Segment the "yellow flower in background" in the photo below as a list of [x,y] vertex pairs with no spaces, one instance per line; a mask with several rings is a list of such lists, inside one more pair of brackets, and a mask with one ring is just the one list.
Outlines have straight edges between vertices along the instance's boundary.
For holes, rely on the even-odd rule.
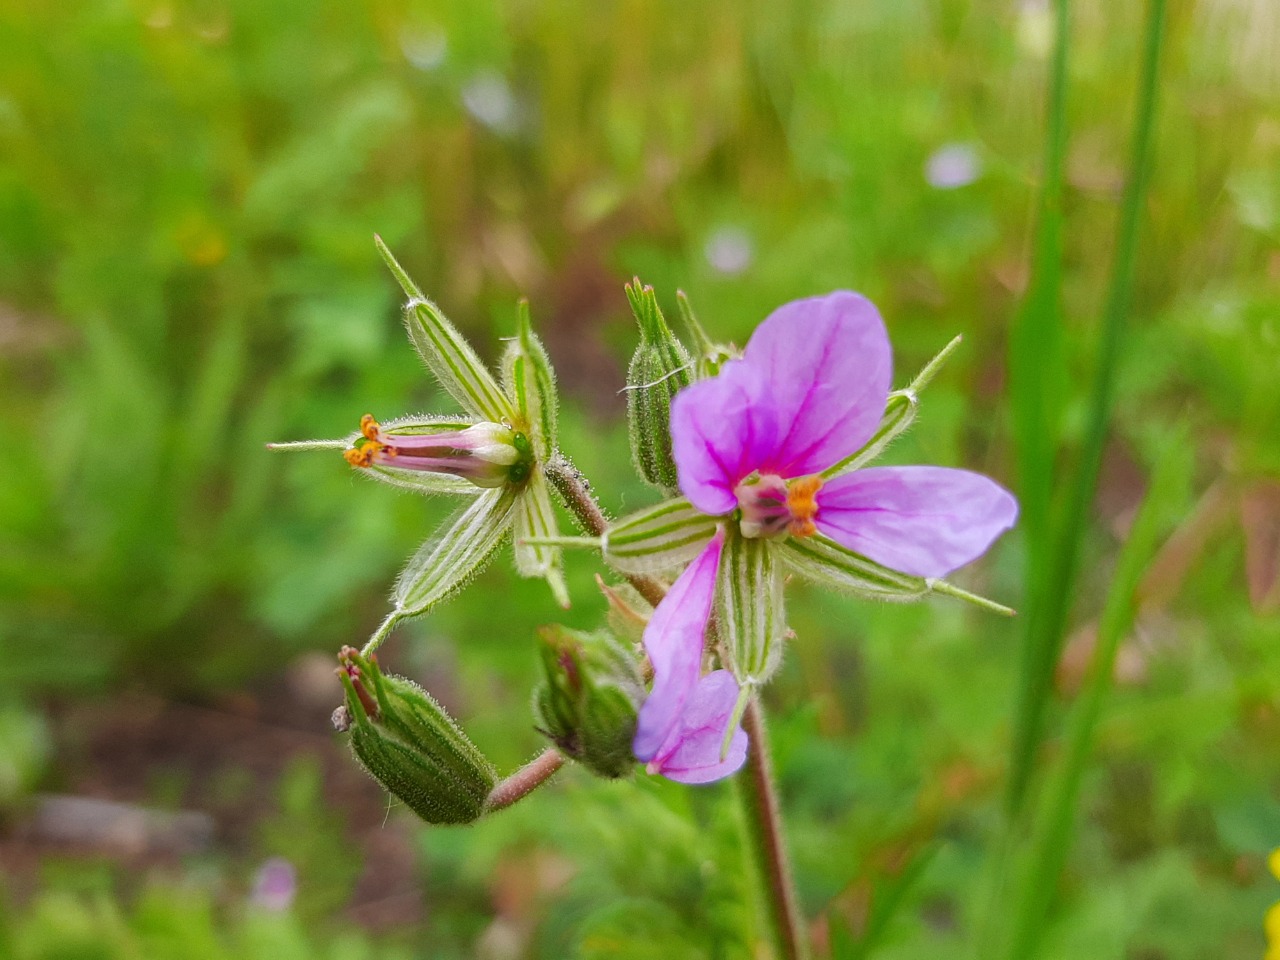
[[[1264,927],[1267,943],[1267,949],[1263,960],[1280,960],[1280,901],[1270,907],[1264,918]],[[1276,848],[1268,858],[1268,865],[1273,875],[1280,881],[1280,848]]]

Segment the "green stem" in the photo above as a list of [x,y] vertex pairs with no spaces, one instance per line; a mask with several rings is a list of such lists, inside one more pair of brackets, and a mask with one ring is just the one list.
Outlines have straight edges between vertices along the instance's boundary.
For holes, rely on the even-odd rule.
[[492,790],[485,804],[485,812],[489,813],[509,807],[548,781],[564,764],[564,757],[553,748],[548,748],[531,761],[503,780]]
[[1044,705],[1056,651],[1041,622],[1044,596],[1058,587],[1047,575],[1051,542],[1050,507],[1061,428],[1061,390],[1066,386],[1061,295],[1064,172],[1067,145],[1066,122],[1067,53],[1069,44],[1069,1],[1055,0],[1055,45],[1050,80],[1043,183],[1039,199],[1032,272],[1026,297],[1011,338],[1010,373],[1019,479],[1020,521],[1027,543],[1027,596],[1016,715],[1006,807],[1011,819],[1021,811],[1039,739]]
[[1127,180],[1117,232],[1116,253],[1103,314],[1099,355],[1090,401],[1084,443],[1060,522],[1055,525],[1051,552],[1039,603],[1033,602],[1032,629],[1036,631],[1038,652],[1034,670],[1027,679],[1011,791],[1011,810],[1017,813],[1024,799],[1033,757],[1042,734],[1044,710],[1063,638],[1078,565],[1079,549],[1088,509],[1094,496],[1112,408],[1117,367],[1123,346],[1135,270],[1138,232],[1145,194],[1155,110],[1159,62],[1164,30],[1165,0],[1149,0],[1143,59]]
[[[808,956],[807,941],[804,936],[804,922],[799,910],[782,832],[781,812],[774,784],[762,715],[753,699],[745,708],[743,726],[749,741],[747,768],[737,779],[745,818],[752,841],[753,851],[769,902],[778,951],[783,960],[805,960]],[[565,504],[586,532],[597,537],[604,535],[609,521],[592,494],[584,476],[562,455],[557,455],[545,467],[547,477]],[[655,608],[666,593],[666,585],[651,578],[631,575],[626,578]]]

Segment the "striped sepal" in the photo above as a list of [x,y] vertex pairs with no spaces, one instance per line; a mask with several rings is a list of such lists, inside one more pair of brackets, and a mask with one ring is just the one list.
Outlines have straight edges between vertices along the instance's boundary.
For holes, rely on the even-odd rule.
[[396,619],[422,614],[460,590],[479,572],[500,546],[511,525],[512,513],[517,495],[510,485],[484,491],[473,499],[472,503],[441,526],[437,533],[422,545],[401,574],[395,589]]
[[917,600],[930,591],[927,580],[890,569],[846,548],[821,534],[802,538],[791,537],[777,543],[780,561],[804,578],[870,599],[901,602]]
[[503,383],[508,395],[513,398],[523,428],[527,429],[536,457],[543,462],[549,460],[556,444],[558,405],[554,374],[544,346],[531,327],[528,303],[522,300],[518,306],[518,334],[509,342],[502,361]]
[[648,573],[675,568],[693,559],[715,532],[718,520],[699,511],[686,498],[670,499],[617,520],[608,527],[603,539],[603,554],[605,561],[625,573]]
[[559,534],[548,487],[540,465],[535,465],[517,500],[515,508],[515,543],[514,552],[517,571],[523,577],[545,577],[557,602],[564,608],[569,608],[570,602],[563,574],[562,553],[557,547],[525,542],[527,538],[552,538]]
[[512,405],[472,348],[452,324],[430,300],[414,298],[404,308],[405,321],[411,340],[426,364],[447,392],[456,399],[466,412],[487,421],[509,424],[515,416]]
[[730,660],[729,666],[740,684],[757,686],[767,682],[780,663],[786,629],[781,572],[777,567],[773,543],[759,538],[746,538],[732,531],[726,539],[719,569],[716,595],[722,644]]

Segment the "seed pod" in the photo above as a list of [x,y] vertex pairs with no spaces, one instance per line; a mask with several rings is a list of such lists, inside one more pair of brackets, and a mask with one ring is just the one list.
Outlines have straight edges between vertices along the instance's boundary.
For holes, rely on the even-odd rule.
[[637,279],[626,286],[626,291],[640,330],[640,341],[630,363],[627,380],[628,420],[633,457],[638,471],[644,480],[668,493],[675,492],[678,483],[676,466],[672,454],[670,427],[670,409],[672,397],[693,380],[692,360],[687,350],[669,327],[659,307],[652,287],[644,286]]
[[365,658],[348,646],[339,653],[339,676],[346,691],[345,716],[341,718],[350,732],[353,752],[367,772],[426,822],[434,824],[459,824],[472,822],[482,816],[485,802],[498,781],[494,768],[466,736],[458,725],[424,689],[406,679],[383,674],[374,658]]
[[600,776],[612,779],[628,775],[635,762],[632,752],[638,708],[644,694],[637,655],[609,632],[582,633],[553,625],[540,630],[540,650],[546,679],[534,692],[533,706],[538,727],[552,739],[560,750]]

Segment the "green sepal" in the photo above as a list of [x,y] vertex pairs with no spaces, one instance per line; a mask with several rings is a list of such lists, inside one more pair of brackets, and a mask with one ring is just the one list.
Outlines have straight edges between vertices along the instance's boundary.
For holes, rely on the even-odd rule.
[[473,822],[483,814],[485,802],[498,781],[495,769],[442,707],[423,688],[403,678],[383,674],[374,657],[366,658],[347,647],[340,656],[340,676],[346,692],[346,719],[349,723],[353,753],[368,773],[426,822],[434,824],[461,824]]
[[670,409],[673,396],[693,381],[693,362],[686,348],[670,329],[661,311],[652,287],[643,286],[637,278],[625,288],[632,309],[640,329],[640,340],[629,366],[627,378],[628,422],[633,459],[640,475],[647,482],[670,494],[678,488],[678,478],[672,450],[670,428]]
[[606,630],[586,634],[556,625],[538,631],[544,678],[534,691],[533,706],[537,726],[565,753],[602,778],[629,776],[636,762],[632,753],[639,706],[645,693],[635,650]]
[[1012,608],[958,587],[943,579],[918,577],[888,568],[820,534],[803,538],[789,538],[776,542],[779,560],[788,568],[808,580],[867,599],[894,602],[911,602],[919,600],[931,593],[949,596],[1004,616],[1013,616],[1016,612]]
[[470,504],[441,525],[437,532],[420,547],[401,573],[394,591],[395,609],[389,619],[399,620],[424,614],[437,604],[458,592],[481,571],[501,545],[511,526],[513,510],[518,494],[510,484],[497,488],[487,489],[475,496]]
[[786,632],[781,571],[777,567],[773,551],[774,542],[759,538],[747,538],[732,530],[727,533],[717,575],[716,597],[722,649],[729,661],[727,665],[741,686],[759,687],[769,680],[780,664]]
[[602,539],[602,555],[606,562],[625,573],[651,573],[675,568],[695,557],[714,534],[719,520],[701,512],[684,497],[675,497],[610,523]]
[[709,338],[693,311],[687,296],[683,291],[677,291],[676,297],[678,309],[683,323],[694,345],[695,359],[693,370],[693,380],[707,379],[716,376],[725,362],[740,357],[742,353],[731,345],[716,343]]
[[540,463],[535,463],[515,505],[515,537],[514,554],[517,571],[521,576],[545,578],[558,604],[563,608],[570,607],[570,599],[564,578],[562,552],[559,548],[535,542],[540,539],[558,537],[558,529],[549,489]]
[[881,565],[845,547],[821,534],[800,538],[791,537],[775,542],[779,558],[784,565],[806,579],[868,599],[896,602],[911,602],[919,599],[929,592],[929,583],[923,578],[912,576]]
[[504,387],[514,402],[520,428],[527,431],[532,441],[535,457],[545,463],[550,459],[557,441],[558,397],[553,369],[544,346],[532,330],[528,302],[522,299],[517,306],[517,336],[508,342],[501,364]]
[[500,423],[512,423],[514,410],[510,402],[468,342],[433,302],[426,298],[380,239],[374,238],[379,252],[409,299],[402,311],[411,342],[444,389],[470,414],[484,420]]

